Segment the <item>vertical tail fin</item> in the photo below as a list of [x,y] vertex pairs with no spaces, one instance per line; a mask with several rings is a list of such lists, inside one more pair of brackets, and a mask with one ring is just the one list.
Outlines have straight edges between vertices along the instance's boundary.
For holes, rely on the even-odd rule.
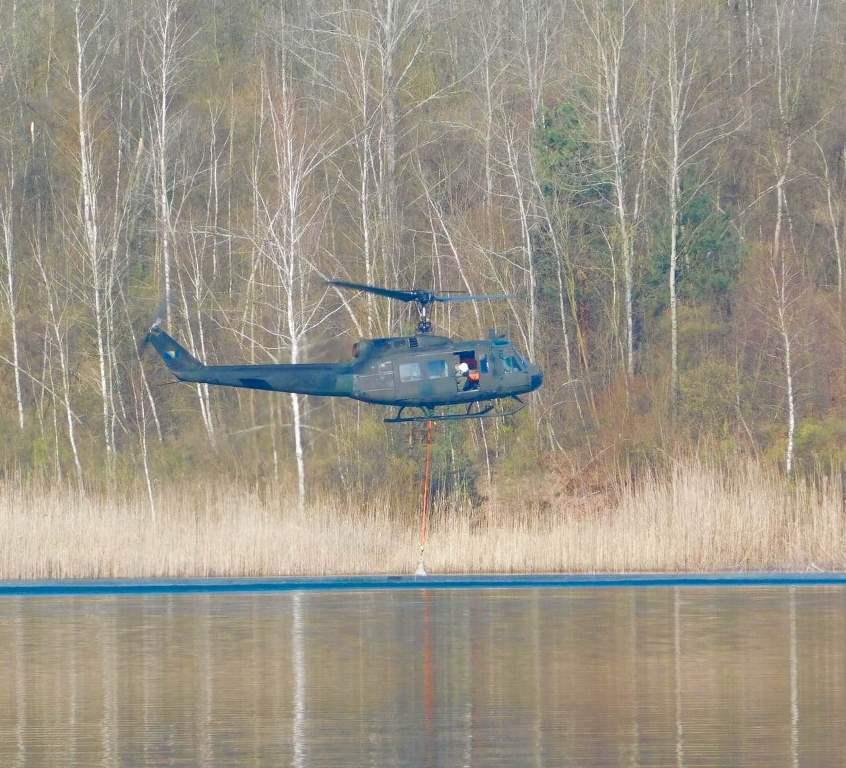
[[167,366],[179,379],[201,371],[205,366],[197,360],[183,347],[157,325],[154,325],[148,332],[146,339],[158,352]]

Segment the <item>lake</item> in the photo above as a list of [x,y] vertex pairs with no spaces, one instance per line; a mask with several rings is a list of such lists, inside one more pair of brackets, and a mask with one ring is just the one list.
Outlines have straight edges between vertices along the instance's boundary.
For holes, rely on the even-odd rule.
[[658,587],[349,590],[137,595],[2,596],[0,605],[0,766],[119,765],[144,766],[244,765],[343,766],[738,766],[843,765],[846,743],[846,586],[666,586]]

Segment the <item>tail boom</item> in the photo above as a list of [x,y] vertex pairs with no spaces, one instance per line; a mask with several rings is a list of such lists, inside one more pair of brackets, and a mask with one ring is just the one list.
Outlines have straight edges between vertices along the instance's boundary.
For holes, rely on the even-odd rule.
[[231,365],[204,365],[198,361],[162,329],[155,326],[148,334],[147,339],[158,352],[171,372],[182,381],[261,390],[322,396],[352,396],[352,375],[348,364],[287,364]]

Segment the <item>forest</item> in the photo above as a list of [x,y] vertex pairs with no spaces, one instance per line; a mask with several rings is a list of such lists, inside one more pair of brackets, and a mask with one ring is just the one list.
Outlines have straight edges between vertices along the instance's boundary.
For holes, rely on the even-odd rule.
[[433,318],[444,335],[481,339],[494,326],[545,370],[545,384],[518,417],[438,427],[435,453],[437,497],[561,514],[589,512],[611,492],[695,457],[728,467],[749,461],[784,481],[830,471],[846,459],[844,282],[846,187],[846,4],[837,0],[88,0],[1,0],[0,16],[0,484],[136,494],[155,510],[161,490],[182,482],[278,493],[303,505],[314,499],[387,499],[413,517],[420,475],[419,436],[412,427],[383,425],[384,409],[345,401],[177,384],[142,338],[155,318],[205,362],[296,362],[348,359],[356,339],[411,333],[416,319],[404,306],[327,287],[327,278],[409,287],[512,294],[508,301],[446,305]]

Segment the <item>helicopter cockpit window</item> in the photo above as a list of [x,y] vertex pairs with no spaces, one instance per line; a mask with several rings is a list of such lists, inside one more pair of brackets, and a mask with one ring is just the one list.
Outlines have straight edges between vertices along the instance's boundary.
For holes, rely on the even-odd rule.
[[426,374],[428,379],[434,379],[445,378],[449,376],[449,372],[446,360],[439,359],[437,360],[430,360],[426,361]]
[[417,362],[411,362],[409,363],[403,363],[399,365],[399,374],[401,382],[410,382],[422,380],[421,365]]
[[503,361],[504,363],[505,372],[509,372],[516,371],[518,372],[523,370],[523,366],[521,364],[520,358],[514,355],[510,355],[505,357]]

